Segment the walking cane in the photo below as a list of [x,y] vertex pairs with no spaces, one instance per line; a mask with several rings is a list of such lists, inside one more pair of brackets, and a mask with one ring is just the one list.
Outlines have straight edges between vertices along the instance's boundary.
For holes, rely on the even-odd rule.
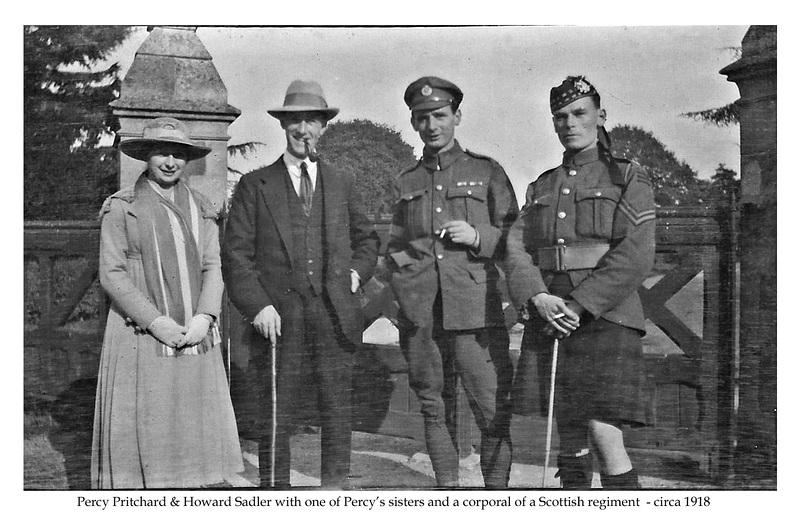
[[556,370],[558,354],[559,339],[554,337],[552,352],[552,361],[550,381],[550,389],[548,411],[545,460],[542,481],[542,488],[544,488],[547,471],[549,465],[551,446],[553,422]]
[[275,341],[271,341],[271,404],[272,410],[270,454],[270,486],[274,488],[275,484],[276,438],[277,430],[277,392],[276,388],[277,382],[277,370],[276,365],[277,361],[276,346]]

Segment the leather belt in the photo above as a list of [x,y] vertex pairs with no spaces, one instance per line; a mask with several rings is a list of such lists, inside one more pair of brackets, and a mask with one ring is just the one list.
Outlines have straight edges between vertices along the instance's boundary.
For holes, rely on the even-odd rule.
[[610,244],[593,244],[591,245],[583,245],[569,246],[561,245],[536,249],[533,256],[536,264],[539,269],[547,271],[565,271],[581,269],[590,269],[595,268],[600,259],[607,253],[610,248]]

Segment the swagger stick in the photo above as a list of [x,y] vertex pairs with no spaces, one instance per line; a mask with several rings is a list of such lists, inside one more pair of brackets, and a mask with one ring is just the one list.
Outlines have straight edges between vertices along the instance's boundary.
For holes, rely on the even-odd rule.
[[554,397],[555,391],[556,369],[558,357],[559,338],[554,338],[552,353],[552,361],[550,381],[550,390],[548,411],[545,460],[542,481],[542,488],[544,488],[547,471],[549,464],[551,447],[554,409]]
[[277,393],[276,388],[277,380],[277,376],[276,361],[277,363],[276,345],[273,340],[271,343],[271,402],[272,410],[270,454],[270,486],[274,488],[275,484],[276,443],[277,427]]

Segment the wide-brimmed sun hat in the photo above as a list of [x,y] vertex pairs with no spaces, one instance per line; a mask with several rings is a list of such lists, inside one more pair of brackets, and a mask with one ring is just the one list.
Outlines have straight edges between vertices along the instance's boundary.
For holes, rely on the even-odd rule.
[[183,123],[176,119],[168,117],[162,117],[151,120],[144,125],[142,137],[122,140],[119,145],[119,149],[128,156],[140,160],[147,161],[149,153],[156,147],[166,145],[175,145],[184,148],[187,154],[188,160],[200,159],[211,152],[211,148],[206,146],[203,142],[190,139],[187,128]]
[[318,112],[325,116],[325,120],[330,120],[338,114],[339,108],[329,107],[324,95],[323,89],[317,82],[313,81],[294,80],[288,87],[282,107],[267,110],[269,114],[278,119],[283,119],[289,117],[294,113],[299,113]]

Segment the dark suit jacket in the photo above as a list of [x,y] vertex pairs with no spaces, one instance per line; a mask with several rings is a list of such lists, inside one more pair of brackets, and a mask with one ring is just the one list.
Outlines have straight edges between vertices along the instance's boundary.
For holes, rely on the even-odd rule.
[[[292,263],[292,242],[290,212],[287,200],[288,173],[282,157],[268,167],[256,170],[241,178],[232,201],[222,246],[222,271],[229,297],[243,316],[251,321],[265,306],[274,305],[279,314],[285,300],[292,295],[293,268],[305,265]],[[355,193],[353,178],[338,171],[320,160],[317,177],[322,179],[324,199],[324,234],[323,249],[326,265],[324,286],[336,312],[343,332],[355,344],[361,344],[364,320],[358,297],[350,292],[350,269],[356,270],[364,283],[373,275],[380,240]],[[284,321],[282,325],[293,325]]]

